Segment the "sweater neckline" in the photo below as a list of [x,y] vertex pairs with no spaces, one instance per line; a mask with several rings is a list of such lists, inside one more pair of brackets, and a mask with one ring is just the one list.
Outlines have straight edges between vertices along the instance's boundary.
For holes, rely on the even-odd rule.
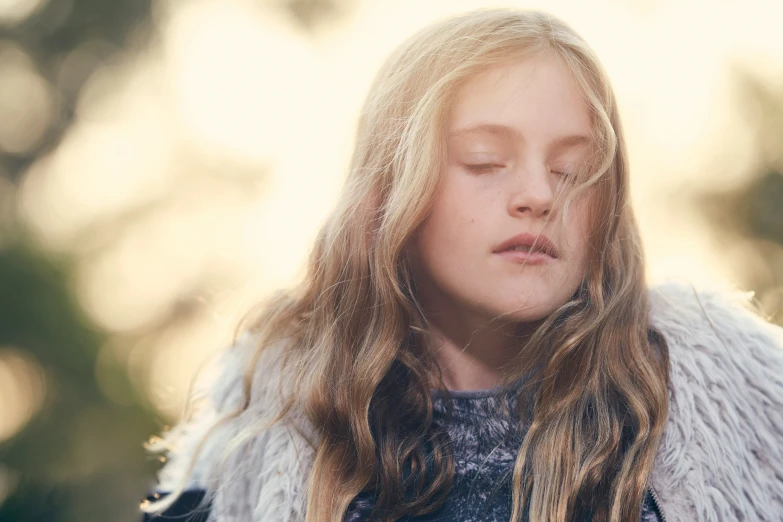
[[495,397],[499,395],[502,390],[502,386],[495,386],[491,388],[475,390],[451,390],[431,389],[430,392],[433,398],[444,398],[448,396],[454,399],[477,399]]
[[[474,390],[443,390],[434,388],[430,389],[430,393],[433,398],[443,398],[450,397],[453,399],[474,399],[495,398],[501,395],[503,391],[503,386],[498,385],[489,388]],[[534,372],[535,368],[521,377],[511,384],[508,389],[511,393],[523,385]]]

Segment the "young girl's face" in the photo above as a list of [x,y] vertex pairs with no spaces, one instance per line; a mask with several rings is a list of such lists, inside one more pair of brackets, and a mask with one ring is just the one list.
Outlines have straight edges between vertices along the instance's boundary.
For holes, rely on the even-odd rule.
[[[471,79],[458,91],[447,130],[448,154],[432,210],[413,238],[413,264],[418,296],[424,308],[476,326],[502,313],[516,323],[542,319],[573,295],[585,274],[587,254],[587,196],[575,200],[564,223],[560,218],[561,209],[554,207],[556,193],[571,186],[566,175],[587,152],[591,127],[588,108],[566,68],[546,55],[528,57],[490,68]],[[540,233],[552,244],[548,252],[531,255],[523,266],[524,252],[503,250],[519,235],[534,237]]]

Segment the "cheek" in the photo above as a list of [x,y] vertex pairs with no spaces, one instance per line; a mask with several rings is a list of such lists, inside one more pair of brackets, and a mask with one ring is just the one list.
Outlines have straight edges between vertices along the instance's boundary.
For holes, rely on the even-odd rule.
[[[487,215],[487,210],[495,204],[495,197],[490,191],[475,186],[462,180],[457,179],[446,184],[436,197],[431,211],[422,225],[420,235],[421,247],[426,251],[431,251],[435,248],[446,248],[454,254],[455,250],[475,250],[482,247],[481,227],[482,217]],[[465,251],[460,254],[469,254],[469,251]]]

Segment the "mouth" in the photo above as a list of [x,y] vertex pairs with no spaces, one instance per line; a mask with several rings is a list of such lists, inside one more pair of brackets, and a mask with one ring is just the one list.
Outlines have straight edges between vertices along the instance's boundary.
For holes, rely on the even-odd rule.
[[559,257],[560,253],[553,243],[543,234],[537,236],[529,233],[523,233],[511,237],[498,245],[493,251],[493,253],[502,255],[512,259],[528,260],[528,262],[535,260],[548,260],[553,261]]
[[550,264],[556,262],[557,259],[543,252],[532,252],[521,250],[511,249],[495,253],[506,260],[515,263],[529,265],[541,265]]

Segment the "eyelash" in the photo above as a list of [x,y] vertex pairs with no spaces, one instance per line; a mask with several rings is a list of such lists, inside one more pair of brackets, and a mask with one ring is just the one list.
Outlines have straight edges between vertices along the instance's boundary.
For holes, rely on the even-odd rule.
[[487,173],[497,168],[502,168],[504,165],[490,164],[466,164],[465,167],[468,170],[474,173],[479,174]]
[[[466,164],[465,167],[468,170],[474,173],[479,174],[488,173],[497,168],[503,168],[505,165],[491,164]],[[552,171],[553,173],[565,178],[567,180],[571,178],[571,173],[567,172],[559,171]]]

